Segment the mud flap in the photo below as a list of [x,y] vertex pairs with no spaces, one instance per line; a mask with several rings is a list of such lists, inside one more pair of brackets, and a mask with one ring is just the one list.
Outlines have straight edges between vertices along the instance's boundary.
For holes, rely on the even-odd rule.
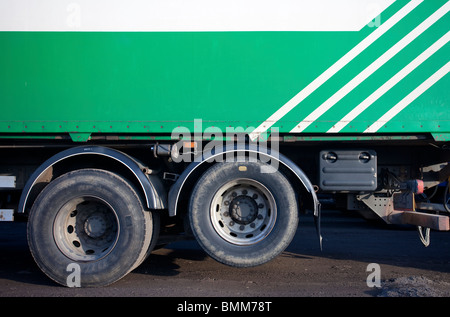
[[321,223],[320,225],[321,219],[321,205],[319,202],[316,206],[316,211],[314,214],[314,219],[316,230],[318,236],[320,248],[321,252],[323,250],[322,247],[322,242],[321,227]]

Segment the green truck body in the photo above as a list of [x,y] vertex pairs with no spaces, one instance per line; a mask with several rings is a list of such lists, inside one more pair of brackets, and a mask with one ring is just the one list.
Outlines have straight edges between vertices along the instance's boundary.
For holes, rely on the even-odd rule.
[[[114,282],[140,264],[159,240],[153,232],[174,233],[166,228],[181,228],[175,234],[193,234],[207,253],[220,262],[239,267],[263,264],[284,250],[296,229],[296,211],[312,210],[320,236],[320,195],[332,195],[337,202],[344,194],[347,208],[373,213],[390,223],[402,223],[439,230],[450,230],[447,215],[436,215],[435,210],[449,212],[448,195],[450,123],[450,0],[235,1],[178,0],[88,1],[46,1],[39,5],[30,0],[0,2],[0,201],[9,207],[0,214],[29,215],[30,250],[43,271],[58,283],[70,286],[58,266],[74,263],[81,266],[81,286],[101,286]],[[135,195],[142,198],[131,209],[147,209],[143,215],[136,211],[136,219],[122,214],[120,204],[106,193],[121,188],[117,195],[123,202]],[[123,250],[122,238],[132,220],[140,223],[130,234],[143,245]],[[76,195],[53,207],[48,205],[65,185],[72,189]],[[226,162],[218,158],[230,154],[257,155],[256,163],[248,159]],[[75,180],[89,187],[88,179],[99,186],[90,194],[76,187]],[[49,238],[56,246],[43,250],[36,241]],[[241,144],[208,144],[212,141],[233,141],[242,134]],[[131,262],[116,259],[115,252],[123,252]],[[438,203],[423,198],[429,189]],[[121,267],[113,274],[98,267]],[[93,208],[80,208],[78,217],[73,210],[84,204]],[[267,173],[266,162],[277,168]],[[424,243],[429,243],[429,237],[420,232]],[[38,233],[37,225],[49,228]],[[101,184],[108,186],[106,192],[100,191]]]
[[[0,133],[17,134],[110,133],[155,134],[162,133],[169,134],[180,125],[193,129],[194,119],[200,119],[224,131],[228,127],[258,128],[266,120],[282,133],[363,133],[403,100],[398,110],[372,131],[378,133],[431,133],[448,137],[450,130],[448,59],[450,47],[448,43],[450,18],[446,1],[434,0],[420,3],[398,21],[396,16],[408,2],[396,1],[381,14],[377,25],[375,21],[356,32],[339,32],[335,31],[309,32],[266,31],[262,32],[98,32],[12,31],[0,33],[2,47],[0,58],[0,103],[2,107]],[[306,94],[304,99],[273,119],[267,120],[339,61],[341,67]],[[382,34],[349,58],[345,55],[378,32]],[[379,31],[391,18],[397,20],[388,30]],[[298,125],[307,122],[299,130]],[[360,110],[352,114],[359,105]]]

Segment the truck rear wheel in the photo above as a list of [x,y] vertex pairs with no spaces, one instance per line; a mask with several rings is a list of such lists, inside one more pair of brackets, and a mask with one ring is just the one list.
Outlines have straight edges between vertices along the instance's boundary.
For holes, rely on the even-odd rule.
[[259,162],[231,163],[219,163],[208,169],[200,179],[194,189],[190,205],[190,221],[193,232],[199,243],[210,256],[221,263],[236,267],[249,267],[266,263],[281,253],[291,242],[295,234],[298,223],[298,213],[296,196],[289,182],[283,174],[278,171],[271,173],[260,173],[264,164]]
[[[68,173],[51,182],[39,195],[31,210],[28,225],[28,241],[31,252],[37,264],[45,274],[55,281],[65,286],[98,287],[108,285],[118,280],[135,268],[145,259],[157,239],[158,227],[158,218],[150,212],[145,211],[138,195],[129,183],[114,173],[101,170],[86,169]],[[79,285],[69,285],[69,279],[74,263],[79,269]]]

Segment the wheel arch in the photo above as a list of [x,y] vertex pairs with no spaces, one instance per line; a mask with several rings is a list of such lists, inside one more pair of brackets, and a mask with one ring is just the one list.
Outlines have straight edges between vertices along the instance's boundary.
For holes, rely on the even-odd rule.
[[[145,167],[135,159],[123,152],[110,148],[98,146],[81,146],[67,149],[54,155],[39,166],[30,177],[23,188],[19,202],[18,213],[25,214],[38,195],[49,182],[56,177],[51,173],[54,167],[61,166],[65,163],[70,162],[72,159],[77,161],[81,158],[88,160],[94,159],[97,165],[110,164],[125,171],[128,177],[136,186],[146,202],[147,208],[152,209],[167,209],[167,195],[162,183],[158,177],[154,175],[148,175],[144,172]],[[69,172],[77,169],[77,167],[69,167],[65,166],[65,172]]]
[[[314,213],[314,216],[318,218],[320,215],[320,203],[315,192],[313,185],[305,173],[291,160],[284,155],[276,151],[258,146],[247,145],[243,146],[233,145],[235,146],[226,146],[218,148],[214,148],[210,151],[195,159],[184,171],[169,191],[168,200],[169,215],[173,216],[177,215],[180,200],[183,195],[188,190],[186,185],[202,172],[207,165],[216,159],[224,155],[242,153],[258,155],[266,160],[273,160],[282,166],[284,170],[288,172],[294,182],[293,186],[301,184],[302,186],[301,190],[307,193],[306,197],[308,206],[310,206]],[[300,188],[294,188],[296,191]]]

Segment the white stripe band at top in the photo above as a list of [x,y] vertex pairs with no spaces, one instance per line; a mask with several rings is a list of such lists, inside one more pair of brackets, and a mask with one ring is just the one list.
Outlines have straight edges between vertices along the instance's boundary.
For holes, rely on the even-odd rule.
[[395,0],[0,0],[0,31],[83,32],[221,32],[244,31],[358,31],[381,14]]

